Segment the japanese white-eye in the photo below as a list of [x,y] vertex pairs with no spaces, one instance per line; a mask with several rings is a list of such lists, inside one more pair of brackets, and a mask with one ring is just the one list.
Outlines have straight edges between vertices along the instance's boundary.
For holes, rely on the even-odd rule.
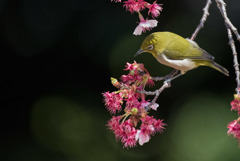
[[144,52],[147,52],[152,54],[160,63],[173,68],[181,71],[181,74],[183,74],[190,70],[191,70],[200,66],[208,66],[226,75],[227,76],[229,76],[229,73],[227,69],[218,64],[214,61],[214,57],[201,48],[199,47],[197,43],[189,39],[186,39],[176,34],[169,32],[155,32],[146,37],[141,46],[140,49],[135,55],[136,56]]

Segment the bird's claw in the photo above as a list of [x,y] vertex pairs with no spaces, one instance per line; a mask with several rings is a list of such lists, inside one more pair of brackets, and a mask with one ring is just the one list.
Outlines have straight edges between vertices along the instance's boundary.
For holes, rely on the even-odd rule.
[[169,88],[170,86],[171,88],[171,77],[170,79],[166,79],[164,82],[164,84],[167,84]]
[[172,72],[165,77],[165,80],[171,80],[171,78],[173,78],[178,72],[178,70],[174,69]]

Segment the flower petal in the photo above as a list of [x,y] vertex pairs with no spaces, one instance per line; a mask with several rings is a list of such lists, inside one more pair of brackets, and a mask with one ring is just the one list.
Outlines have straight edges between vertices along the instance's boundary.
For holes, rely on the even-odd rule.
[[157,26],[158,21],[156,20],[147,20],[145,21],[140,23],[139,25],[140,25],[145,28],[152,28]]
[[159,106],[160,105],[156,103],[150,106],[150,107],[154,110],[156,111]]
[[145,134],[140,130],[137,130],[137,133],[135,137],[136,141],[139,140],[139,143],[142,147],[142,145],[150,140],[150,139],[149,135]]
[[139,24],[134,31],[134,33],[132,34],[137,35],[141,35],[143,30],[142,26]]

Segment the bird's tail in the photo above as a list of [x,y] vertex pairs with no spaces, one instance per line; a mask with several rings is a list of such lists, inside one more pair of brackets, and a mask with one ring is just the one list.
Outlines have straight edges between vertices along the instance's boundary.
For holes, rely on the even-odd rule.
[[213,61],[212,61],[209,66],[212,67],[212,68],[217,70],[227,76],[229,76],[229,71],[225,68]]

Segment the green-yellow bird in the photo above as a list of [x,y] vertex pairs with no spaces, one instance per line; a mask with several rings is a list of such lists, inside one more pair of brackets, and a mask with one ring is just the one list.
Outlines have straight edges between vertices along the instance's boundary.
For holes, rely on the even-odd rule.
[[146,37],[142,44],[140,50],[134,55],[136,56],[144,52],[148,52],[152,54],[160,63],[173,68],[181,71],[180,75],[184,74],[185,73],[190,70],[191,70],[200,66],[208,66],[226,75],[226,76],[230,76],[228,70],[223,67],[215,62],[214,61],[214,57],[201,48],[193,41],[189,39],[186,39],[176,34],[169,32],[155,32]]

